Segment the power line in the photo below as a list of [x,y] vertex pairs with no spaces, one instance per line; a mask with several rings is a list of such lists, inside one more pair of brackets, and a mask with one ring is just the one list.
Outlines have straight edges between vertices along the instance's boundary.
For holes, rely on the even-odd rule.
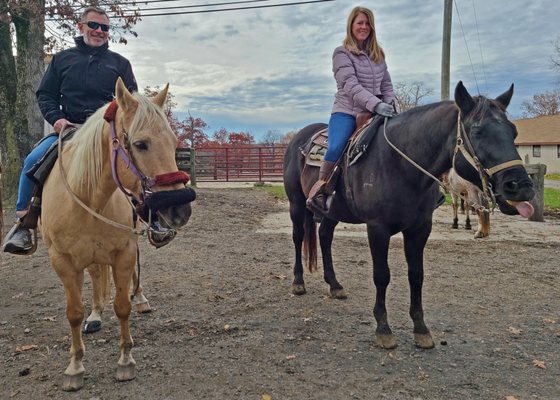
[[[141,12],[145,11],[166,10],[177,9],[196,8],[203,7],[200,5],[187,5],[185,6],[173,6],[163,7],[143,8],[139,8],[138,11]],[[267,2],[272,0],[245,0],[241,1],[237,1],[220,3],[209,4],[203,5],[209,7],[216,6],[236,4],[252,3],[263,2]]]
[[456,0],[454,0],[456,12],[457,12],[458,17],[461,29],[465,43],[467,53],[473,74],[473,76],[478,93],[480,96],[480,91],[476,77],[476,73],[475,72],[474,67],[470,53],[467,42],[465,33],[463,27],[459,10],[457,5]]
[[[289,3],[284,3],[268,5],[263,5],[243,7],[214,9],[191,11],[186,11],[167,13],[162,13],[142,14],[140,10],[136,10],[139,14],[114,15],[118,17],[129,17],[136,16],[142,18],[156,16],[165,16],[182,15],[206,13],[229,11],[246,10],[251,9],[270,8],[288,6],[292,6],[306,4],[328,2],[337,0],[310,0],[308,1],[301,1]],[[245,3],[271,0],[247,0],[243,1],[239,1],[239,3],[247,2]],[[191,6],[175,7],[178,8],[184,8],[210,6],[208,5],[201,5],[199,6]],[[58,21],[58,18],[49,18],[44,21]],[[213,4],[213,6],[227,4],[229,3],[222,3],[220,4]],[[176,1],[174,0],[156,0],[159,1]],[[133,10],[124,10],[124,12],[131,11]],[[235,4],[237,2],[230,2],[231,4]]]
[[475,3],[474,5],[474,0],[472,0],[472,3],[474,15],[475,24],[477,33],[478,42],[480,53],[482,69],[485,84],[486,92],[488,92],[488,85],[485,70],[485,66],[480,37],[476,12]]

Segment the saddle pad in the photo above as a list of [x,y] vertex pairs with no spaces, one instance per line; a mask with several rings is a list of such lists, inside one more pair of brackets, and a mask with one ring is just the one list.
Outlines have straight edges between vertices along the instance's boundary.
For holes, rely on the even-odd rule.
[[308,165],[320,167],[328,146],[328,126],[314,134],[304,148],[302,149],[302,153],[305,157],[305,163]]
[[[320,167],[328,146],[328,126],[327,128],[322,129],[313,135],[307,144],[301,149],[302,153],[305,157],[305,162],[307,165]],[[357,129],[350,137],[346,146],[346,151],[349,157],[352,150],[356,148],[356,144],[361,144],[366,141],[362,138],[367,129],[376,118],[369,118],[366,122]],[[370,139],[369,138],[367,142],[368,144]],[[361,149],[364,146],[360,146]],[[366,144],[364,151],[367,146]]]

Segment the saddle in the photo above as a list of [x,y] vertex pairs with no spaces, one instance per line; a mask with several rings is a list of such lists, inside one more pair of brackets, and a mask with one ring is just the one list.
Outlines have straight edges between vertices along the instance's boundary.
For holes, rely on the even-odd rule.
[[[61,136],[63,143],[72,137],[78,127],[69,124],[59,137],[49,148],[46,152],[30,169],[25,172],[26,176],[34,182],[35,186],[28,213],[22,219],[20,223],[21,227],[28,229],[36,229],[41,210],[41,202],[42,188],[58,157],[58,142]],[[55,132],[38,141],[35,147],[48,137],[57,135]]]
[[[384,118],[377,115],[373,116],[369,113],[361,113],[356,117],[357,123],[357,127],[349,139],[343,152],[343,156],[346,155],[348,159],[348,166],[353,165],[366,152],[368,147],[384,120]],[[328,126],[314,134],[306,144],[300,150],[304,156],[306,165],[313,167],[320,167],[328,146]]]

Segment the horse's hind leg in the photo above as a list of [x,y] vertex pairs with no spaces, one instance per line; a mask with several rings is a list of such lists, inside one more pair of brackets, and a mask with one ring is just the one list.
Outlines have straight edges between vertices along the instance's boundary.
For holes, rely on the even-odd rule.
[[324,217],[319,229],[319,236],[323,262],[324,272],[324,281],[330,285],[330,296],[339,299],[346,299],[347,296],[341,284],[337,281],[333,265],[331,247],[335,228],[339,222],[328,219]]
[[292,293],[296,295],[302,295],[306,293],[305,285],[303,275],[302,250],[302,246],[304,238],[304,223],[306,216],[306,212],[308,212],[305,206],[304,199],[302,203],[290,202],[290,216],[293,228],[292,231],[292,235],[295,251],[295,262],[293,271],[294,277],[292,285]]
[[110,298],[110,266],[93,264],[87,267],[88,272],[92,280],[92,311],[84,323],[83,332],[87,334],[96,332],[100,330],[102,325],[102,319],[101,319],[104,308]]
[[373,262],[373,278],[376,289],[376,295],[373,313],[377,323],[377,327],[375,332],[377,344],[382,348],[391,349],[397,346],[395,337],[388,323],[386,304],[385,306],[387,288],[390,282],[390,271],[388,265],[388,253],[390,237],[389,233],[384,231],[379,231],[368,225],[367,229],[369,244]]
[[115,283],[115,289],[114,310],[120,322],[120,356],[118,362],[116,379],[119,381],[125,381],[134,379],[136,375],[135,367],[136,363],[132,356],[133,341],[130,332],[129,319],[131,311],[131,303],[129,295],[130,286],[136,258],[136,247],[129,252],[123,252],[117,256],[113,270],[113,279]]
[[452,193],[452,203],[453,215],[453,219],[452,228],[454,229],[458,229],[458,213],[459,203],[458,205],[459,200],[458,196],[456,194]]
[[136,269],[134,269],[132,280],[132,292],[133,290],[132,299],[132,304],[136,312],[141,313],[149,313],[152,311],[147,298],[143,294],[143,289],[140,283],[139,284],[139,279],[138,274]]
[[403,234],[405,255],[408,266],[408,277],[410,289],[410,316],[413,321],[414,327],[413,331],[415,342],[418,347],[427,349],[435,347],[431,334],[424,321],[422,301],[422,290],[424,274],[423,271],[423,255],[425,246],[430,233],[432,225],[431,221],[426,223],[418,229],[404,231]]
[[70,350],[70,362],[64,373],[64,376],[62,389],[66,391],[76,391],[83,387],[84,383],[84,374],[85,370],[82,360],[84,355],[85,349],[82,339],[82,334],[81,327],[84,316],[84,306],[82,300],[82,290],[84,279],[83,270],[76,270],[74,266],[67,260],[61,257],[55,257],[51,256],[53,266],[64,286],[66,301],[66,314],[71,328],[72,342]]

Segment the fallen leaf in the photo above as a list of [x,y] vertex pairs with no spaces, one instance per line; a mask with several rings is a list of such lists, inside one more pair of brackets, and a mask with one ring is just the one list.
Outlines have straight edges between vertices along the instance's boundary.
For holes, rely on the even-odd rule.
[[505,400],[519,400],[514,396],[508,396],[510,395],[506,396]]
[[283,280],[287,278],[287,276],[285,275],[274,275],[273,277],[277,279]]
[[545,323],[550,324],[554,324],[557,322],[554,319],[550,318],[544,318],[543,321]]
[[514,327],[509,326],[511,327],[508,327],[508,331],[514,335],[518,335],[522,333],[522,330]]
[[47,316],[42,319],[48,321],[52,322],[56,322],[57,320],[56,321],[56,316]]
[[270,394],[266,393],[265,392],[262,396],[262,400],[272,400],[272,396]]
[[32,349],[37,348],[37,345],[31,344],[27,344],[29,345],[24,345],[20,347],[16,347],[16,353],[21,353],[19,352],[27,351]]
[[294,355],[289,355],[285,358],[288,360],[291,360],[296,358],[296,356]]
[[171,319],[168,319],[164,321],[164,325],[168,326],[174,323],[175,321],[175,319],[173,318],[169,318]]
[[535,358],[532,362],[533,365],[538,368],[542,369],[546,369],[546,366],[544,362],[536,359]]

